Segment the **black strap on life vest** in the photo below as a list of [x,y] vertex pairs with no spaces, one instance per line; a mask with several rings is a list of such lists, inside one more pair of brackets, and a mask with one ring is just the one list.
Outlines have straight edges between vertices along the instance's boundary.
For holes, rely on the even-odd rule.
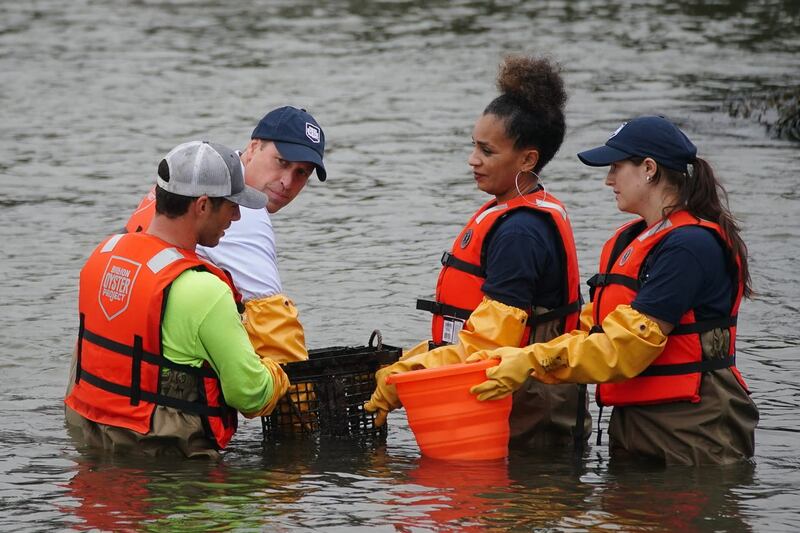
[[[178,409],[185,412],[205,416],[211,416],[222,417],[227,416],[227,410],[221,407],[215,407],[167,396],[160,394],[156,394],[146,391],[139,391],[140,400],[164,406]],[[115,383],[106,380],[84,370],[82,379],[96,387],[111,393],[130,398],[132,398],[133,392],[131,388]]]
[[484,269],[480,266],[457,258],[447,251],[444,251],[441,260],[441,264],[444,266],[451,267],[455,269],[478,277],[485,278],[486,274]]
[[228,416],[229,409],[225,406],[213,407],[200,403],[180,399],[156,393],[141,390],[141,363],[145,362],[163,368],[168,368],[198,377],[201,384],[203,378],[219,379],[210,367],[192,367],[173,362],[166,358],[143,350],[141,336],[134,336],[133,346],[128,345],[117,342],[83,328],[83,339],[96,345],[123,356],[131,357],[131,388],[111,382],[82,369],[81,378],[94,386],[103,390],[129,398],[132,405],[137,405],[142,401],[175,408],[194,415],[223,417]]
[[[670,336],[702,333],[716,329],[727,329],[736,325],[738,321],[738,315],[723,317],[699,321],[687,324],[680,324],[674,328],[668,335]],[[594,324],[589,331],[590,334],[604,332],[600,325]]]
[[[163,356],[142,350],[141,353],[141,361],[155,365],[181,371],[199,377],[216,378],[217,376],[210,367],[192,367],[173,362]],[[124,356],[133,357],[134,347],[114,341],[84,328],[83,339],[96,345]]]
[[[418,299],[416,305],[416,309],[430,312],[437,315],[452,317],[466,321],[473,314],[470,310],[453,306],[430,300]],[[540,324],[565,317],[570,314],[580,311],[581,305],[580,300],[575,301],[548,311],[539,315],[530,316],[527,321],[527,325],[533,328]]]
[[670,336],[675,335],[682,335],[700,333],[717,329],[727,329],[736,326],[738,319],[738,315],[734,315],[705,320],[697,321],[693,323],[685,324],[678,324],[669,334]]
[[[615,261],[628,246],[646,227],[646,222],[641,220],[622,231],[618,236],[609,255],[608,261],[605,267],[601,265],[600,269],[605,268],[605,272],[610,272]],[[590,287],[590,301],[595,301],[594,294],[597,287],[605,285],[599,283],[595,286],[592,285],[591,281],[598,276],[609,275],[607,274],[597,274],[591,278],[587,283]],[[631,288],[626,282],[620,284]],[[633,290],[638,290],[638,286]]]
[[723,358],[705,359],[698,362],[676,364],[662,365],[651,365],[638,375],[640,377],[665,376],[681,375],[702,372],[709,372],[730,367],[735,365],[735,356],[731,355]]
[[81,377],[82,370],[81,366],[82,360],[82,342],[84,337],[85,331],[85,314],[80,312],[79,319],[79,323],[78,342],[76,350],[76,367],[75,376],[74,380],[76,385],[80,381]]
[[570,314],[572,314],[580,311],[581,307],[581,301],[579,299],[570,303],[553,309],[539,315],[533,315],[528,318],[527,325],[534,329],[540,324],[563,318]]
[[593,294],[597,287],[605,286],[613,284],[621,285],[638,292],[641,287],[641,284],[637,278],[635,278],[619,274],[601,273],[597,273],[587,280],[587,284],[590,288],[590,292]]
[[466,321],[472,313],[473,311],[430,300],[417,299],[416,308],[419,310],[428,311],[436,315],[448,316],[460,319]]
[[135,406],[140,403],[141,395],[141,367],[143,350],[142,345],[142,337],[135,334],[132,353],[131,384],[130,404]]

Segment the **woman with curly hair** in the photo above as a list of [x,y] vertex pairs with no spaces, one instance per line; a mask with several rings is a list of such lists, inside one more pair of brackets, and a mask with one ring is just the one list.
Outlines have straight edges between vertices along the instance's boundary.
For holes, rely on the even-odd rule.
[[[432,338],[404,354],[402,360],[377,372],[377,387],[365,409],[377,413],[376,425],[382,424],[388,411],[401,406],[394,386],[384,382],[391,374],[464,362],[473,352],[505,346],[520,346],[545,341],[578,327],[580,301],[578,264],[570,222],[564,204],[546,190],[539,175],[560,148],[565,132],[564,106],[567,98],[558,66],[545,58],[509,56],[501,63],[497,83],[501,94],[492,100],[475,123],[472,135],[473,148],[468,161],[478,188],[493,197],[475,212],[453,243],[451,250],[443,255],[434,301],[418,300],[417,308],[432,312]],[[523,446],[547,446],[577,438],[581,443],[589,434],[591,425],[586,410],[585,388],[570,384],[551,388],[531,379],[515,394],[511,416],[511,443]]]

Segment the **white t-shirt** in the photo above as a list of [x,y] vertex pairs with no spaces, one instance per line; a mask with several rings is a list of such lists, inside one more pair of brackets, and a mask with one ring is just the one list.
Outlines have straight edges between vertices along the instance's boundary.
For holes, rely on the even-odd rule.
[[241,218],[231,224],[216,247],[197,246],[197,253],[230,273],[237,288],[241,293],[244,301],[263,298],[282,293],[282,288],[277,266],[275,238],[270,218],[266,208],[254,209],[240,207]]

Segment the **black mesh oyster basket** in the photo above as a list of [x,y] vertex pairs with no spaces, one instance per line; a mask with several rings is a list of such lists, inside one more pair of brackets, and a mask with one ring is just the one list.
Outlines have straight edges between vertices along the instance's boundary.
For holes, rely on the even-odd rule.
[[402,354],[402,349],[382,344],[380,332],[376,330],[372,335],[367,346],[333,347],[309,350],[309,360],[283,364],[282,367],[288,376],[292,385],[269,416],[261,417],[264,443],[295,438],[337,438],[370,440],[384,438],[386,434],[386,425],[376,428],[374,424],[375,415],[364,410],[363,405],[370,397],[376,386],[375,373],[380,367],[397,361]]

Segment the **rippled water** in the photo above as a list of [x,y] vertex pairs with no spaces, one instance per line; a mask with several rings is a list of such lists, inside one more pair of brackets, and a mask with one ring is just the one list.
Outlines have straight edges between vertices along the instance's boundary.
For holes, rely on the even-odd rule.
[[[0,22],[0,228],[3,254],[0,263],[0,412],[0,530],[234,530],[331,528],[401,530],[471,529],[789,531],[800,528],[800,437],[800,338],[796,325],[800,295],[798,216],[800,144],[770,138],[761,124],[727,116],[723,103],[732,97],[797,86],[800,79],[800,6],[792,0],[693,2],[617,1],[492,2],[390,1],[122,2],[3,1]],[[473,121],[493,96],[496,66],[504,52],[548,53],[562,62],[569,91],[567,140],[542,178],[570,206],[584,279],[591,274],[602,240],[627,216],[617,213],[600,171],[580,165],[573,153],[599,143],[626,117],[662,111],[682,124],[725,181],[751,251],[756,298],[742,306],[738,358],[762,413],[754,467],[652,470],[609,463],[606,446],[591,447],[578,462],[562,449],[546,456],[513,454],[506,463],[446,464],[421,459],[402,411],[392,415],[388,443],[376,449],[303,445],[261,450],[259,424],[246,421],[221,465],[99,458],[76,451],[63,428],[61,401],[74,334],[78,271],[90,250],[104,235],[119,229],[150,183],[157,160],[176,143],[200,137],[243,148],[257,119],[270,108],[287,103],[307,107],[321,122],[329,138],[328,183],[313,182],[294,203],[274,217],[286,290],[298,302],[311,347],[365,343],[371,330],[380,327],[388,344],[408,345],[427,335],[427,317],[414,310],[414,299],[432,293],[439,255],[484,197],[475,187],[465,163]]]

